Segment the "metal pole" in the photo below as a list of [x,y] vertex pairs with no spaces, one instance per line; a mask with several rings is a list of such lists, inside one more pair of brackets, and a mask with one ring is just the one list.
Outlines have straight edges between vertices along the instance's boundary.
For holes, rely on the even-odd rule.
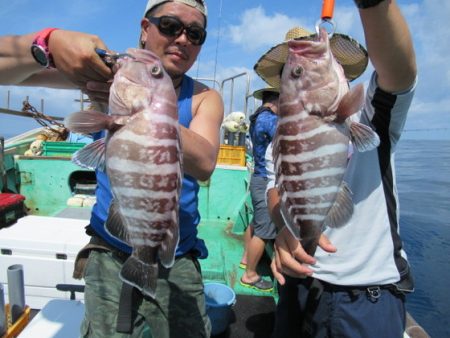
[[24,311],[25,305],[24,277],[23,270],[23,265],[19,264],[9,266],[7,272],[8,288],[8,292],[10,308],[12,323],[15,323],[20,317]]
[[4,289],[3,284],[0,283],[0,336],[3,336],[7,329],[6,316],[5,310],[5,306]]
[[6,104],[7,109],[10,109],[10,92],[8,89],[7,94],[7,106]]
[[40,112],[43,113],[44,113],[44,99],[41,99],[41,107]]

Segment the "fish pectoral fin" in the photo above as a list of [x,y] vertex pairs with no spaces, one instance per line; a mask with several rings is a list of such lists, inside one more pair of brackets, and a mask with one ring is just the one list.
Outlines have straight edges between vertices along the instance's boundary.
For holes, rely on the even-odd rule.
[[362,152],[368,151],[374,149],[378,147],[380,143],[379,135],[370,127],[366,125],[356,122],[352,121],[348,121],[351,141],[353,145],[357,151]]
[[106,149],[105,140],[106,139],[102,138],[87,145],[73,154],[72,157],[72,162],[82,167],[94,170],[98,169],[105,172],[105,155]]
[[129,245],[129,235],[123,219],[119,209],[119,206],[117,200],[113,199],[110,206],[108,211],[108,215],[107,219],[105,223],[105,230],[112,236],[126,244]]
[[344,96],[341,100],[337,109],[335,113],[336,116],[335,121],[337,123],[342,123],[349,117],[357,112],[362,108],[364,101],[364,89],[363,84],[359,84],[354,87],[346,94]]
[[64,119],[64,124],[70,131],[80,133],[92,133],[100,131],[108,128],[111,123],[112,117],[102,112],[93,110],[86,110],[73,113]]
[[[133,253],[124,263],[120,272],[119,276],[122,281],[137,288],[144,294],[150,297],[155,298],[158,274],[158,265],[155,260],[152,262],[144,261],[141,256],[137,255],[133,251]],[[154,251],[154,248],[146,248],[146,249]]]
[[333,228],[338,228],[346,224],[350,219],[353,213],[353,202],[351,196],[351,192],[347,184],[343,181],[341,185],[338,193],[335,202],[331,208],[325,220],[324,225]]
[[72,157],[72,162],[77,165],[81,167],[94,170],[97,169],[104,171],[105,169],[105,151],[106,153],[105,138],[100,139],[87,145],[73,154]]

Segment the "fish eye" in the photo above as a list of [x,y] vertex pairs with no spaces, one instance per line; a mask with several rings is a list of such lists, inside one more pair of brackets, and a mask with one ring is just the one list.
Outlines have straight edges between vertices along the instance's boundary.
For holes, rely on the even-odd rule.
[[156,65],[151,68],[151,74],[156,77],[161,76],[162,74],[162,69],[158,66]]
[[293,76],[298,78],[299,77],[303,74],[303,68],[301,66],[297,65],[297,66],[293,68],[292,73]]

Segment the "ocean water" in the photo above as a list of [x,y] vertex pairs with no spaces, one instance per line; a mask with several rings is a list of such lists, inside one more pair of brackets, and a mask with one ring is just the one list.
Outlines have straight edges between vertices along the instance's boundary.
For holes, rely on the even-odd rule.
[[425,329],[432,338],[439,338],[450,337],[450,187],[450,141],[408,140],[400,140],[396,156],[397,178],[400,206],[400,218],[401,234],[415,280],[415,292],[407,297],[407,309],[418,323]]

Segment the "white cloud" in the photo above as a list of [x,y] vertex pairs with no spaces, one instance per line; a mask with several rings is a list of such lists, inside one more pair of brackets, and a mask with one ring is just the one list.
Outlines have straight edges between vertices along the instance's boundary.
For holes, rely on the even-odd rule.
[[253,51],[259,48],[274,45],[284,40],[285,33],[291,28],[300,24],[300,20],[278,13],[271,15],[267,15],[264,9],[260,5],[259,7],[248,9],[242,15],[239,25],[231,25],[224,31],[228,31],[229,37],[234,44],[238,44],[243,49],[249,51]]

